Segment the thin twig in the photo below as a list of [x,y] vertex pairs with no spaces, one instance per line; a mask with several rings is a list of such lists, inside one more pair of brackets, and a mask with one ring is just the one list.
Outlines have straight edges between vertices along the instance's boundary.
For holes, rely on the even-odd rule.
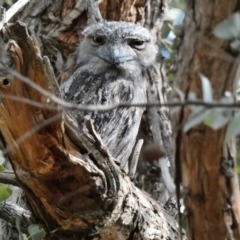
[[16,218],[19,218],[20,222],[21,229],[25,232],[27,232],[27,229],[29,225],[32,221],[32,214],[30,211],[23,208],[16,204],[12,203],[8,201],[5,201],[0,203],[0,218],[10,223],[14,226],[16,223]]
[[11,100],[19,102],[26,103],[26,104],[41,108],[45,109],[54,110],[59,110],[59,107],[58,106],[48,105],[50,104],[45,104],[34,101],[33,100],[22,97],[0,93],[0,98],[10,99]]
[[135,177],[137,167],[139,159],[140,154],[144,140],[143,139],[139,139],[136,146],[135,147],[132,158],[131,157],[131,161],[130,163],[128,175],[129,175],[130,179],[134,179]]
[[[108,111],[120,108],[139,107],[174,107],[197,106],[203,106],[207,108],[220,108],[224,107],[229,108],[229,107],[236,108],[240,108],[240,103],[234,102],[229,102],[225,103],[217,101],[209,102],[205,102],[201,100],[195,100],[179,101],[173,102],[157,103],[145,103],[147,102],[139,103],[124,103],[124,102],[116,104],[106,105],[84,105],[67,102],[63,100],[52,94],[33,82],[28,78],[23,76],[17,72],[12,70],[9,68],[4,67],[4,69],[14,76],[34,89],[53,102],[57,104],[61,107],[65,109],[73,110],[86,111],[92,112],[95,111]],[[1,65],[0,69],[3,68]]]

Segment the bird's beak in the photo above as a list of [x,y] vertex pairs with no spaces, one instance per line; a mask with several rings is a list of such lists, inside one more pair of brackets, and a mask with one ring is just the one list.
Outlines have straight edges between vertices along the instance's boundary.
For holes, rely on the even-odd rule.
[[129,54],[129,52],[125,51],[127,50],[120,47],[117,46],[109,49],[107,49],[103,52],[99,54],[98,53],[98,57],[107,62],[115,65],[123,63],[128,62],[135,60],[135,57]]

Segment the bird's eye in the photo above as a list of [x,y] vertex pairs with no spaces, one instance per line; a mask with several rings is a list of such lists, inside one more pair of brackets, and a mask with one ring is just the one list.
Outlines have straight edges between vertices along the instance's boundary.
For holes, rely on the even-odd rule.
[[141,50],[145,48],[145,41],[137,40],[133,39],[135,40],[130,40],[129,43],[129,45],[133,48],[140,50]]
[[92,39],[92,45],[97,46],[105,44],[104,43],[104,38],[100,36],[94,36]]

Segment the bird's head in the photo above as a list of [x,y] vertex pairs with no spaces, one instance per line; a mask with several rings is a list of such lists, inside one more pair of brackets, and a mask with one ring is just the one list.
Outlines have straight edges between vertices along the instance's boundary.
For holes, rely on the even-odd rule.
[[134,73],[134,71],[140,71],[143,67],[147,68],[155,63],[158,50],[158,48],[150,32],[145,28],[136,24],[124,22],[100,22],[100,23],[89,25],[83,32],[84,38],[79,47],[79,55],[80,61],[90,61],[92,65],[92,71],[122,71]]

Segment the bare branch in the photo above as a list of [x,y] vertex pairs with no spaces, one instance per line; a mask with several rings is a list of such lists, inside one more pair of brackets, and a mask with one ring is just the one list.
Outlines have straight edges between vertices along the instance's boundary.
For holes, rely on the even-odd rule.
[[[8,72],[33,88],[50,100],[55,103],[66,109],[84,111],[108,111],[113,110],[118,108],[141,107],[174,107],[197,106],[203,106],[207,108],[220,108],[224,107],[229,108],[229,107],[236,108],[240,108],[240,103],[236,102],[228,102],[224,103],[219,101],[207,102],[200,100],[175,101],[174,102],[154,103],[126,103],[123,102],[118,104],[106,105],[83,105],[71,103],[65,101],[59,98],[47,91],[42,88],[33,82],[28,78],[23,76],[17,72],[5,67],[3,68],[8,71]],[[52,106],[37,104],[36,102],[23,99],[12,96],[3,95],[3,97],[11,98],[13,100],[17,101],[17,100],[36,106],[40,107],[44,107],[44,106],[48,109],[56,110],[56,108]],[[0,69],[4,67],[0,67]]]
[[132,179],[135,177],[136,170],[138,163],[139,158],[142,146],[144,141],[143,139],[139,139],[139,140],[136,146],[135,147],[131,161],[129,169],[129,173],[128,174],[131,180]]
[[[106,105],[80,105],[64,101],[51,93],[45,90],[35,83],[28,78],[13,70],[4,66],[0,65],[0,69],[3,69],[8,72],[40,93],[47,98],[53,102],[66,109],[84,111],[108,111],[113,110],[118,108],[141,107],[174,107],[197,106],[203,106],[207,108],[220,108],[224,107],[229,108],[229,107],[234,108],[240,108],[240,103],[236,102],[228,102],[224,103],[220,101],[206,102],[199,100],[176,101],[172,102],[165,102],[161,103],[157,102],[145,103],[147,102],[139,103],[125,103],[123,102],[118,104]],[[31,103],[31,101],[24,99],[26,100],[12,96],[8,96],[13,100],[18,100],[26,103],[40,107],[43,107],[42,104],[38,104],[35,102]],[[48,109],[57,110],[54,106],[43,105]]]
[[13,185],[15,186],[19,186],[16,180],[14,172],[9,172],[5,171],[5,172],[0,173],[0,183]]
[[55,106],[39,103],[41,102],[37,102],[29,99],[16,96],[12,95],[11,95],[0,93],[0,98],[2,98],[9,99],[14,101],[26,103],[26,104],[41,108],[51,110],[57,110],[60,108]]
[[19,206],[8,201],[5,201],[0,203],[0,218],[13,225],[15,225],[16,219],[17,218],[21,219],[20,220],[20,225],[22,229],[23,232],[27,232],[27,228],[32,222],[32,215],[30,211],[24,209]]

